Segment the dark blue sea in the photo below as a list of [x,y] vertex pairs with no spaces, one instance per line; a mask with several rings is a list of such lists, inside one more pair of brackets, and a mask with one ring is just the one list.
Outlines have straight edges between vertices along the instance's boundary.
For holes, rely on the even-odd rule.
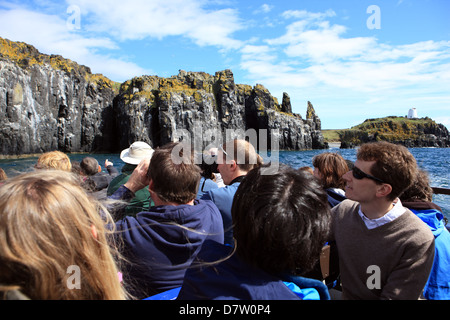
[[[433,187],[437,187],[450,188],[450,148],[413,148],[409,149],[416,159],[420,167],[428,172]],[[279,162],[287,164],[295,168],[306,166],[312,167],[312,158],[317,154],[329,151],[334,152],[338,152],[346,159],[356,161],[356,149],[344,149],[332,148],[327,150],[289,151],[279,151]],[[8,176],[11,177],[24,172],[30,171],[36,162],[37,157],[31,157],[27,158],[0,160],[0,168],[4,169]],[[450,220],[450,195],[434,195],[433,201],[442,208],[446,217]],[[124,164],[120,159],[118,154],[95,154],[94,156],[99,162],[103,166],[105,160],[108,159],[120,170]],[[88,156],[85,154],[69,154],[71,160],[81,161],[83,157]],[[263,158],[267,158],[262,154]]]

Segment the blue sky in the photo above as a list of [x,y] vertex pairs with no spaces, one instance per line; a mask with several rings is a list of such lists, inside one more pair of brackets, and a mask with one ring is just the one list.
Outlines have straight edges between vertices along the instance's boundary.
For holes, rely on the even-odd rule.
[[219,70],[232,69],[236,83],[253,85],[262,84],[281,102],[283,91],[290,95],[293,111],[305,117],[307,101],[311,101],[322,122],[322,129],[341,129],[357,125],[366,119],[392,115],[405,116],[410,108],[416,107],[419,117],[427,116],[450,127],[450,0],[310,0],[306,1],[166,0],[116,0],[102,1],[80,0],[53,1],[41,0],[28,1],[0,0],[0,37],[30,43],[45,54],[58,54],[90,67],[93,73],[101,73],[113,80],[121,82],[144,74],[165,77],[176,75],[180,69],[188,71],[201,71],[213,74]]

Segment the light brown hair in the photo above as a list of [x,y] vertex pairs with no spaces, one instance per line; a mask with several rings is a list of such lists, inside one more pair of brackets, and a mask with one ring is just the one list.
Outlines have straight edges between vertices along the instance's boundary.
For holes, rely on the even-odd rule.
[[[105,228],[105,222],[113,222],[105,208],[84,192],[73,174],[51,170],[45,171],[40,170],[10,178],[0,189],[0,262],[0,291],[7,292],[13,289],[17,289],[31,299],[49,299],[53,300],[74,299],[123,299],[127,296],[119,281],[116,260],[116,250],[112,249],[112,243]],[[70,266],[79,266],[80,288],[72,288],[67,284],[72,273],[67,271]],[[103,213],[104,221],[99,212],[100,208]],[[96,229],[96,236],[92,233]]]
[[222,149],[226,152],[225,156],[226,160],[235,160],[240,170],[247,172],[254,168],[259,167],[263,164],[263,160],[261,156],[257,152],[252,144],[245,140],[237,139],[232,140],[223,144]]
[[371,174],[375,177],[391,185],[392,189],[391,193],[388,195],[388,199],[393,200],[400,196],[400,194],[412,184],[416,177],[418,170],[416,160],[406,147],[383,141],[381,142],[368,143],[361,145],[357,153],[357,159],[364,161],[375,161],[371,169]]
[[179,204],[184,204],[190,202],[196,197],[201,177],[201,171],[200,167],[194,164],[193,152],[188,146],[180,143],[169,143],[162,147],[156,149],[152,156],[148,171],[148,175],[153,181],[153,191],[156,192],[160,199],[166,202],[171,202]]
[[332,188],[337,188],[344,189],[346,184],[342,177],[346,173],[349,171],[347,163],[341,155],[337,153],[326,152],[316,155],[313,159],[313,166],[319,170],[322,176],[321,180],[322,184],[325,189]]
[[80,166],[85,175],[90,176],[94,175],[99,172],[99,166],[98,162],[95,158],[91,157],[87,157],[83,158],[80,164]]

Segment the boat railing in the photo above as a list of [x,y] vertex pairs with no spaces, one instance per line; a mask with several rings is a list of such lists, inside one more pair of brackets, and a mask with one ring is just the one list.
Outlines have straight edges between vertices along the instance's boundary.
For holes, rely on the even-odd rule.
[[432,187],[434,195],[435,194],[441,194],[450,195],[450,189],[446,188],[436,187]]

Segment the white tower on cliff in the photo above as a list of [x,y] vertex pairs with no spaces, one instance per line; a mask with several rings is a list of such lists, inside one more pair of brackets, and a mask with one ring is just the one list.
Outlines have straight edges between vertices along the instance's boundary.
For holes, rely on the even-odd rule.
[[411,119],[418,118],[417,113],[417,112],[416,108],[413,108],[409,110],[408,114],[408,118]]

